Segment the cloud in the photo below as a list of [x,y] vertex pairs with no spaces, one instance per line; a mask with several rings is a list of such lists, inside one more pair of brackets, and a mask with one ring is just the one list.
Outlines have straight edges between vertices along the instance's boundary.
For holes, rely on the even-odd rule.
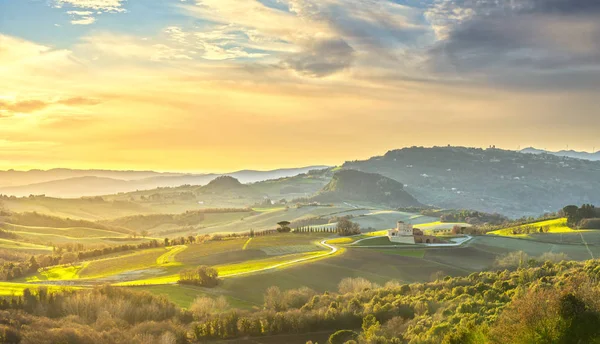
[[[43,45],[28,41],[15,37],[0,34],[0,75],[2,75],[1,81],[12,83],[10,88],[14,90],[44,76],[55,75],[60,72],[61,68],[71,67],[77,63],[73,57],[70,50],[62,49],[55,49],[49,46]],[[29,78],[23,79],[23,74],[27,74]]]
[[9,102],[0,101],[0,110],[6,110],[4,111],[23,113],[27,113],[43,109],[49,105],[48,103],[38,100],[29,100],[25,101],[21,101],[9,103]]
[[164,32],[171,44],[183,50],[187,50],[190,54],[197,58],[216,61],[241,58],[252,59],[262,58],[269,55],[269,51],[270,47],[251,43],[251,41],[258,40],[264,41],[262,37],[254,37],[250,38],[247,33],[234,25],[217,25],[200,31],[196,29],[192,30],[187,30],[181,27],[173,26],[166,28]]
[[304,50],[298,53],[291,54],[285,58],[282,63],[286,67],[292,69],[301,74],[312,77],[325,77],[350,67],[354,59],[354,49],[345,41],[341,39],[317,39],[311,41],[305,46]]
[[548,75],[554,75],[554,81],[561,82],[569,78],[568,73],[579,73],[584,70],[597,75],[600,71],[600,2],[595,0],[481,0],[477,1],[456,0],[452,1],[437,1],[426,14],[438,34],[438,40],[429,50],[430,66],[435,73],[452,74],[470,77],[485,76],[508,82],[513,79],[517,82],[522,79],[524,73],[531,78],[540,77],[540,86],[548,81]]
[[54,0],[50,3],[56,8],[61,8],[66,7],[75,9],[66,12],[73,18],[69,21],[73,25],[89,25],[96,22],[96,17],[94,16],[104,13],[122,13],[127,11],[123,7],[123,3],[127,0]]
[[125,12],[125,9],[123,8],[123,4],[126,0],[54,0],[54,6],[58,8],[62,8],[68,6],[75,8],[88,9],[100,12]]
[[88,25],[92,24],[97,20],[93,17],[89,16],[90,17],[82,17],[79,19],[77,19],[71,20],[71,24],[76,25]]
[[92,55],[96,57],[101,56],[114,59],[120,59],[152,61],[183,60],[190,60],[189,51],[183,48],[179,48],[156,41],[133,36],[112,34],[108,32],[103,32],[81,38],[81,43],[76,46],[76,49],[81,52]]
[[[427,34],[427,29],[423,24],[421,15],[417,9],[387,0],[277,0],[277,7],[257,0],[198,0],[196,5],[180,5],[184,12],[206,21],[220,23],[224,29],[197,33],[198,44],[206,45],[209,54],[200,52],[200,56],[212,56],[216,59],[237,58],[267,58],[257,63],[269,63],[291,69],[306,77],[321,77],[331,75],[348,68],[354,63],[367,67],[381,65],[384,59],[397,69],[404,50],[415,43],[421,37]],[[179,29],[174,37],[188,39],[189,35]]]
[[67,14],[71,15],[74,18],[71,20],[71,24],[76,25],[88,25],[94,23],[97,19],[93,16],[94,12],[90,11],[80,11],[74,10],[72,11],[67,11]]
[[42,110],[50,106],[55,105],[78,106],[82,106],[95,105],[100,103],[100,100],[81,97],[73,97],[50,101],[46,101],[34,99],[30,100],[16,101],[9,102],[0,100],[0,111],[11,113],[31,113]]

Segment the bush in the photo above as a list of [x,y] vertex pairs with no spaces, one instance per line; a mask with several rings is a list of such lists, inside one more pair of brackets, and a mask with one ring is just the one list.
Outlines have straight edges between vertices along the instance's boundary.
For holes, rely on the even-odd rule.
[[218,276],[218,272],[216,269],[206,266],[200,266],[195,269],[187,269],[180,272],[180,278],[178,283],[183,284],[189,284],[207,287],[213,287],[217,286],[219,281]]
[[338,221],[337,226],[337,233],[341,236],[348,236],[353,235],[360,234],[360,227],[358,224],[351,221],[346,218],[342,218]]
[[358,334],[354,331],[348,330],[339,330],[330,336],[328,342],[330,344],[343,344],[347,342],[352,340],[356,340],[358,338]]

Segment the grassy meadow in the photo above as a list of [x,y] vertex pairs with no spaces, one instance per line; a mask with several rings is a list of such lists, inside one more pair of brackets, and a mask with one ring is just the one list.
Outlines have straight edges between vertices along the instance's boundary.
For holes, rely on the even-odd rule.
[[[194,231],[200,235],[204,233],[238,233],[250,230],[273,229],[280,220],[292,221],[315,217],[326,217],[352,215],[352,221],[358,222],[362,228],[370,230],[356,236],[340,237],[330,233],[294,233],[221,239],[183,245],[126,251],[65,265],[52,266],[9,283],[0,284],[0,295],[19,294],[25,288],[47,283],[54,288],[86,287],[91,285],[108,283],[117,286],[145,290],[158,295],[165,295],[179,306],[188,307],[197,296],[212,297],[224,296],[233,307],[248,309],[261,305],[264,292],[271,286],[277,286],[283,290],[294,289],[305,286],[319,292],[335,291],[342,280],[349,277],[361,277],[382,285],[390,281],[405,283],[430,281],[445,275],[462,276],[494,267],[496,259],[510,252],[522,251],[534,257],[547,253],[565,253],[571,259],[582,260],[600,256],[600,231],[576,231],[569,229],[563,219],[550,220],[529,225],[547,228],[549,233],[520,235],[512,234],[517,227],[505,228],[473,239],[460,247],[425,247],[391,243],[386,236],[387,229],[395,227],[397,221],[405,221],[425,231],[436,233],[447,231],[457,224],[439,222],[436,218],[385,209],[362,208],[346,205],[331,206],[277,207],[255,208],[250,211],[219,213],[207,213]],[[52,253],[51,245],[71,243],[108,246],[142,242],[151,238],[134,238],[129,235],[104,229],[80,227],[54,228],[4,224],[3,228],[30,242],[9,239],[0,239],[0,247],[28,252]],[[220,285],[214,288],[204,288],[177,284],[180,270],[197,268],[200,264],[215,267],[222,279]],[[167,223],[150,230],[151,233],[178,228]],[[339,249],[333,254],[331,249],[320,244],[323,240]],[[313,227],[335,227],[335,223]]]

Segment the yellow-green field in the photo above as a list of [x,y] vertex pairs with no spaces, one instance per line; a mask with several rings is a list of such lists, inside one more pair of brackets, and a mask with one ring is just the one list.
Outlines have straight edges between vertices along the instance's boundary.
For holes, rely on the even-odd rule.
[[253,211],[260,212],[269,212],[280,211],[285,210],[285,207],[259,207],[255,208],[252,208]]
[[155,248],[141,251],[119,257],[96,260],[85,264],[78,275],[81,278],[85,278],[89,279],[106,277],[129,271],[149,268],[158,265],[157,261],[165,255],[169,255],[171,252],[164,248]]
[[530,235],[526,234],[513,234],[513,231],[521,229],[530,227],[539,228],[549,228],[548,233],[563,233],[578,232],[568,227],[566,223],[568,219],[564,218],[541,221],[524,225],[516,226],[493,231],[486,234],[491,235],[511,236],[522,237],[526,237]]
[[50,285],[24,284],[24,283],[0,282],[0,296],[18,296],[22,295],[25,289],[36,290],[41,286],[45,287],[50,291],[56,291],[68,289],[81,289],[81,287],[69,287]]
[[[309,252],[307,253],[295,254],[264,259],[249,261],[241,263],[222,265],[213,267],[219,272],[219,277],[225,278],[262,272],[273,269],[280,269],[285,267],[314,261],[326,257],[329,252]],[[135,286],[152,285],[175,284],[179,279],[179,274],[172,275],[118,283],[113,284],[117,286]],[[341,249],[338,254],[343,252]]]

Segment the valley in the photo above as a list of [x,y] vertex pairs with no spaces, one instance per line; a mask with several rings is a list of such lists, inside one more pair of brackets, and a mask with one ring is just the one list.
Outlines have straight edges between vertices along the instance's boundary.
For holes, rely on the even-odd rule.
[[[419,286],[472,278],[484,274],[531,268],[550,263],[595,261],[600,255],[600,228],[594,228],[600,217],[593,205],[569,206],[518,218],[506,207],[487,213],[494,203],[472,199],[480,189],[454,193],[457,197],[444,198],[449,186],[464,182],[454,172],[468,173],[445,159],[446,149],[433,149],[441,166],[451,166],[453,176],[437,180],[431,168],[425,168],[427,183],[419,184],[407,171],[414,169],[413,156],[407,160],[413,167],[397,168],[397,158],[408,152],[389,153],[383,158],[371,161],[346,163],[343,167],[318,169],[280,178],[244,183],[231,176],[217,176],[203,185],[184,185],[76,198],[54,198],[43,195],[20,197],[13,195],[0,195],[0,258],[2,262],[0,294],[8,300],[21,300],[31,295],[93,293],[133,293],[188,312],[198,312],[199,304],[223,304],[223,313],[260,314],[270,307],[267,300],[276,297],[308,307],[311,301],[306,295],[325,297],[369,290],[387,290],[396,286]],[[396,228],[400,223],[413,229],[414,245],[389,239],[388,230]],[[508,205],[510,191],[502,190],[504,197],[487,187],[486,196]],[[522,203],[510,205],[525,215],[533,211],[525,197]],[[457,148],[449,152],[471,156],[472,152]],[[432,241],[416,241],[418,236],[436,239]],[[587,174],[597,167],[584,165]],[[480,154],[510,154],[493,151]],[[265,342],[278,338],[267,336]]]

